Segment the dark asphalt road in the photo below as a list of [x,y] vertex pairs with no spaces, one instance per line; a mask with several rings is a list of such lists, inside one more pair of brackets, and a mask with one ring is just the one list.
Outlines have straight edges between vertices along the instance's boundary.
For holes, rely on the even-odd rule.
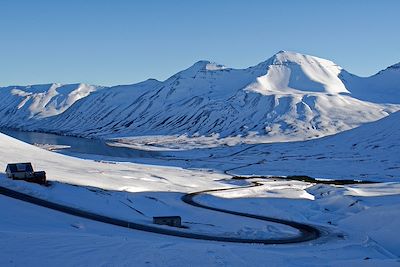
[[[301,233],[297,236],[278,239],[257,239],[235,238],[229,237],[208,235],[185,232],[183,230],[167,229],[146,224],[142,224],[110,217],[79,209],[59,204],[35,197],[13,190],[0,186],[0,194],[16,199],[47,208],[72,215],[100,222],[127,228],[159,234],[194,239],[225,242],[244,243],[275,244],[285,244],[305,242],[318,238],[321,232],[316,228],[306,224],[275,218],[251,214],[227,210],[204,205],[195,201],[194,197],[200,194],[211,192],[222,191],[234,189],[241,189],[237,187],[233,188],[215,189],[192,193],[182,196],[182,201],[192,206],[196,207],[229,214],[270,222],[287,225],[296,229]],[[261,185],[257,183],[241,188],[246,188]]]

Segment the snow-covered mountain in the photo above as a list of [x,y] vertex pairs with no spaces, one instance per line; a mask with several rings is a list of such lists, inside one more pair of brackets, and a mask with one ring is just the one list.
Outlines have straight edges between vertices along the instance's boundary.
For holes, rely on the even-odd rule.
[[362,100],[378,103],[393,103],[400,104],[400,83],[399,79],[400,73],[400,62],[379,72],[373,76],[364,78],[355,76],[345,71],[340,74],[340,77],[343,82],[350,91],[352,96]]
[[1,124],[4,125],[14,127],[22,126],[30,120],[32,119],[36,120],[57,115],[63,112],[78,100],[86,96],[102,87],[97,87],[84,84],[71,84],[67,85],[55,84],[45,84],[43,85],[21,86],[12,86],[0,88],[0,97],[2,100],[0,103],[0,110]]
[[[8,87],[0,89],[4,102],[1,107],[0,125],[5,126],[20,127],[25,129],[58,132],[86,136],[108,137],[185,134],[192,135],[206,135],[217,134],[221,137],[256,134],[284,140],[300,140],[332,134],[355,127],[366,122],[377,120],[400,108],[400,73],[397,64],[368,78],[357,77],[347,72],[329,60],[291,52],[281,51],[266,61],[246,69],[234,69],[206,61],[199,61],[189,68],[174,75],[165,81],[148,80],[134,85],[118,86],[97,90],[93,87],[69,101],[62,101],[50,86],[46,93],[42,92],[28,96],[25,90]],[[63,94],[63,99],[70,99],[71,92]],[[47,95],[53,96],[49,103]],[[32,101],[36,97],[43,101]]]

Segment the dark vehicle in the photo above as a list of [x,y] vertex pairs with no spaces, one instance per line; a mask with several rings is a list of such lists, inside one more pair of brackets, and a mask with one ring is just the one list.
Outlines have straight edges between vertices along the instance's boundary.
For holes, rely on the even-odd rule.
[[6,172],[8,178],[15,180],[24,180],[24,181],[36,183],[41,184],[46,184],[46,173],[43,171],[34,171],[31,163],[11,163],[7,165]]
[[160,216],[156,217],[153,217],[153,223],[155,224],[172,226],[173,227],[182,227],[181,221],[181,217],[179,216]]

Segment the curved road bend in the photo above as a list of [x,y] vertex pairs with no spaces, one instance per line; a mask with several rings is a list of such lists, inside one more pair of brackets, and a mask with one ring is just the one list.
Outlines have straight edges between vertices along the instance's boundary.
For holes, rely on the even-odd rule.
[[[320,231],[316,228],[306,224],[269,217],[233,211],[207,206],[195,201],[194,197],[203,193],[229,190],[234,189],[239,189],[238,187],[230,188],[208,190],[187,194],[182,197],[182,201],[190,205],[197,207],[224,213],[276,223],[283,224],[297,229],[300,233],[299,235],[294,237],[267,239],[252,239],[217,236],[184,232],[178,230],[161,228],[154,226],[145,224],[141,224],[125,220],[110,217],[64,205],[42,199],[0,186],[0,194],[19,200],[72,215],[100,222],[132,229],[154,233],[179,237],[194,239],[225,242],[244,243],[275,244],[286,244],[303,242],[315,239],[320,236]],[[247,188],[262,185],[258,183],[254,183],[251,185],[240,188]]]
[[193,206],[215,211],[234,215],[244,217],[286,225],[296,229],[300,232],[300,235],[293,237],[277,239],[251,239],[229,238],[233,240],[229,242],[248,243],[278,244],[300,243],[299,242],[311,241],[320,237],[321,233],[316,227],[309,225],[292,221],[270,217],[240,212],[223,209],[205,205],[195,201],[193,198],[201,194],[213,192],[225,191],[229,190],[238,189],[249,188],[257,186],[261,186],[263,184],[256,182],[252,182],[252,184],[248,186],[236,187],[232,188],[214,189],[201,191],[187,194],[183,195],[181,199],[186,203]]

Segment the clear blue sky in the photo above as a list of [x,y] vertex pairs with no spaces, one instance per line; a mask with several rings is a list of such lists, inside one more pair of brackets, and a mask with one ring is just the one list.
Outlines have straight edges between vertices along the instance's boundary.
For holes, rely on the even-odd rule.
[[129,84],[151,78],[164,79],[203,58],[237,68],[249,67],[265,60],[280,50],[289,50],[318,56],[332,60],[354,74],[367,76],[400,61],[400,1],[394,0],[370,1],[366,0],[304,1],[293,0],[265,1],[203,0],[199,1],[151,0],[141,1],[107,0],[0,0],[0,85],[29,84],[56,82],[67,83],[82,82],[104,85]]

